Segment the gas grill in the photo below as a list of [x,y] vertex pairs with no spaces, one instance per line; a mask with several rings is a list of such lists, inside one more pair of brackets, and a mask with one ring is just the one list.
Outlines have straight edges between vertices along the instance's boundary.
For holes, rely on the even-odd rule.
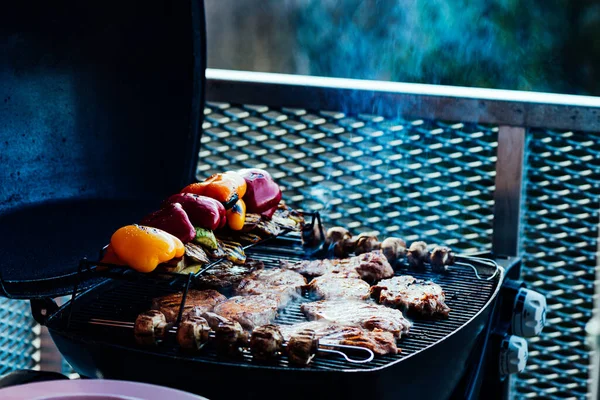
[[[579,98],[556,97],[482,90],[213,70],[205,70],[202,3],[197,1],[175,3],[149,2],[143,10],[128,4],[115,9],[103,2],[65,2],[62,6],[14,4],[0,24],[8,33],[0,83],[9,95],[3,105],[7,123],[0,130],[3,167],[0,194],[0,233],[9,243],[0,249],[0,294],[11,299],[31,299],[34,318],[48,327],[61,353],[82,377],[133,379],[182,388],[217,398],[258,396],[265,397],[324,395],[349,397],[498,398],[508,395],[509,374],[522,369],[526,349],[518,335],[531,336],[531,329],[521,326],[524,306],[535,313],[529,322],[543,324],[544,308],[533,306],[520,280],[519,236],[527,126],[560,129],[600,129],[596,108]],[[320,356],[309,369],[289,368],[284,356],[277,365],[258,365],[248,358],[236,361],[217,359],[213,354],[183,355],[169,342],[151,350],[136,347],[128,329],[89,324],[95,319],[130,322],[147,307],[152,296],[182,290],[173,280],[134,281],[81,274],[78,261],[97,252],[117,226],[137,220],[184,184],[222,170],[249,166],[266,167],[283,186],[285,199],[295,208],[320,212],[327,225],[341,224],[357,232],[366,231],[448,244],[462,253],[475,253],[498,262],[504,270],[490,281],[478,280],[472,269],[456,265],[448,275],[408,272],[419,277],[434,279],[446,289],[452,313],[448,320],[416,320],[413,334],[398,342],[404,352],[359,366]],[[281,258],[298,259],[304,256],[295,237],[267,243],[248,252],[272,266]],[[295,303],[277,318],[283,324],[304,319]],[[44,246],[31,246],[31,226],[46,234]],[[76,292],[75,300],[59,308],[51,299]],[[491,272],[474,262],[482,277]]]
[[[398,393],[397,385],[402,384],[402,393],[410,397],[445,398],[453,394],[460,397],[465,390],[472,390],[477,382],[465,380],[459,393],[454,393],[469,366],[469,357],[480,357],[490,336],[482,333],[498,315],[494,311],[505,268],[495,270],[474,260],[472,266],[456,265],[446,274],[433,273],[430,269],[418,272],[399,269],[398,274],[409,273],[418,278],[433,279],[443,287],[447,295],[447,303],[452,309],[449,319],[414,319],[410,334],[399,341],[398,346],[403,350],[397,355],[380,356],[367,363],[355,364],[342,359],[318,354],[308,368],[290,367],[285,356],[271,364],[259,364],[247,352],[242,359],[226,359],[207,349],[194,356],[180,351],[173,339],[162,342],[155,348],[142,348],[135,344],[131,327],[138,314],[150,308],[152,298],[181,290],[181,284],[173,279],[158,279],[150,284],[146,278],[109,280],[79,295],[74,301],[53,312],[43,311],[45,304],[34,302],[34,315],[51,314],[49,318],[42,321],[49,329],[55,342],[67,360],[77,372],[87,377],[123,379],[173,386],[216,399],[241,396],[247,398],[278,396],[287,388],[295,387],[294,392],[287,395],[291,398],[304,397],[317,390],[335,390],[336,395],[352,398],[370,394],[376,398],[395,398]],[[266,268],[278,267],[280,260],[303,260],[306,252],[294,235],[271,240],[247,250],[248,256],[264,262]],[[275,323],[286,325],[306,321],[299,307],[302,303],[312,301],[308,294],[301,299],[293,302],[280,311]],[[269,380],[269,393],[255,383],[265,379]],[[431,376],[444,376],[444,381],[431,386]],[[236,381],[235,387],[229,387],[224,394],[223,389],[232,378]],[[324,386],[332,380],[336,382],[335,388]],[[201,383],[191,375],[203,378]],[[303,382],[302,388],[296,388],[298,382]]]

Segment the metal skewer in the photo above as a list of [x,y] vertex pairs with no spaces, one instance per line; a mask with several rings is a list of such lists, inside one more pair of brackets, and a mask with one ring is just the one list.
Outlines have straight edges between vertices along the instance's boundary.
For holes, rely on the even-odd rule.
[[[368,363],[374,359],[374,354],[370,349],[362,347],[349,345],[320,343],[318,348],[318,352],[322,353],[335,354],[342,357],[348,362],[358,364]],[[132,329],[135,327],[133,322],[110,320],[95,318],[93,318],[88,321],[89,324],[94,325],[119,328]],[[367,356],[364,358],[358,359],[349,357],[347,354],[340,350],[335,349],[345,349],[360,352],[364,352]],[[171,327],[168,332],[174,335],[177,331],[176,327]],[[212,330],[209,336],[211,338],[215,338],[215,334]],[[283,347],[288,347],[284,342]]]

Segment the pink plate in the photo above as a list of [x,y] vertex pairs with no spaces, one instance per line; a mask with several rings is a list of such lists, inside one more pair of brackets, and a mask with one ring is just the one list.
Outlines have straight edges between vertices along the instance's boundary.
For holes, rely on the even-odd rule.
[[166,400],[206,400],[206,398],[170,388],[148,384],[135,382],[111,380],[58,380],[56,381],[39,382],[14,386],[0,390],[0,399],[5,400]]

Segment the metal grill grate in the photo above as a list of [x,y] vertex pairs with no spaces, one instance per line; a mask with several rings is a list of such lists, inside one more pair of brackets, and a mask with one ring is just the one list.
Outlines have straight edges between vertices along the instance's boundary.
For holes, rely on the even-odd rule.
[[39,339],[40,328],[33,320],[29,306],[29,302],[12,300],[0,297],[0,375],[19,369],[30,369],[36,367],[39,363]]
[[600,176],[600,134],[572,132],[532,131],[530,135],[524,241],[524,263],[523,276],[530,286],[546,295],[549,307],[548,324],[541,336],[530,340],[530,361],[527,369],[515,383],[520,398],[545,398],[560,399],[585,397],[587,390],[588,368],[588,350],[585,344],[584,326],[591,317],[595,274],[599,216]]
[[269,109],[263,106],[233,106],[221,103],[207,103],[198,174],[199,180],[226,169],[257,167],[269,170],[285,190],[285,199],[295,208],[321,211],[326,223],[345,225],[356,232],[385,230],[381,234],[399,234],[408,241],[433,237],[465,252],[490,248],[496,152],[496,128],[475,125],[432,123],[421,121],[388,120],[374,115],[347,116],[338,112],[311,112],[295,109]]
[[[352,364],[337,358],[317,357],[311,365],[314,370],[329,370],[376,369],[420,351],[436,343],[465,324],[483,308],[492,296],[498,284],[499,276],[489,281],[477,279],[473,270],[469,267],[455,266],[448,274],[438,274],[431,272],[430,268],[422,272],[409,274],[422,279],[433,279],[443,287],[446,294],[446,303],[452,310],[448,319],[414,320],[410,335],[402,338],[398,343],[403,353],[396,355],[381,356],[366,364]],[[88,295],[81,296],[73,312],[71,321],[67,328],[66,320],[62,321],[63,325],[60,329],[68,329],[69,333],[97,340],[124,346],[136,347],[131,329],[92,326],[87,322],[93,318],[131,322],[135,320],[138,314],[150,307],[151,299],[178,290],[169,284],[143,285],[135,282],[116,283],[106,290],[96,290]],[[253,248],[248,255],[264,262],[266,268],[279,266],[279,259],[299,260],[304,253],[298,239],[295,247],[282,250],[280,246],[272,247]],[[275,323],[288,324],[307,321],[299,308],[302,303],[311,301],[308,296],[293,302],[279,313]],[[199,361],[218,362],[227,362],[211,351],[205,350],[199,354],[189,357]],[[177,345],[173,343],[163,343],[158,350],[161,354],[182,356]],[[250,354],[245,354],[243,360],[230,362],[238,364],[254,365]],[[285,356],[276,364],[282,367],[288,366]]]

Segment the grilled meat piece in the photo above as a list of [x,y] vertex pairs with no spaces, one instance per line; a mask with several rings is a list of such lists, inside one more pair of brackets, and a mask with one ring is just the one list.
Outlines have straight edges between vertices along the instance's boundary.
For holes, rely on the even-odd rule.
[[408,275],[404,275],[386,279],[381,281],[371,289],[372,295],[376,298],[379,303],[398,308],[402,308],[423,315],[440,315],[448,318],[450,309],[445,303],[445,294],[441,286],[431,281],[420,280]]
[[[211,311],[217,304],[227,300],[226,297],[214,290],[189,290],[187,294],[186,300],[183,313],[189,312],[192,308],[197,307],[202,312]],[[179,292],[153,299],[152,304],[152,309],[157,310],[163,313],[167,322],[175,322],[179,313],[183,293]]]
[[188,316],[181,322],[177,331],[177,341],[181,348],[188,351],[199,351],[209,340],[210,327],[206,319],[198,316]]
[[319,341],[314,330],[308,328],[304,329],[301,329],[289,336],[287,343],[288,362],[293,365],[304,366],[308,365],[314,357],[318,349]]
[[407,252],[407,260],[410,267],[416,269],[422,269],[428,260],[427,244],[422,241],[418,241],[412,243]]
[[369,298],[370,294],[370,285],[362,279],[356,279],[341,277],[337,274],[330,273],[313,279],[307,287],[313,292],[318,299],[337,299],[344,298],[348,299],[365,300]]
[[430,255],[430,262],[432,269],[436,272],[443,272],[447,270],[448,266],[453,265],[455,260],[454,254],[450,248],[443,246],[435,246]]
[[231,322],[230,320],[213,312],[205,312],[200,316],[206,320],[209,325],[211,329],[216,331],[217,327],[222,323],[226,323]]
[[264,265],[262,261],[248,259],[244,265],[235,265],[228,261],[222,261],[213,267],[206,271],[206,273],[200,276],[197,281],[197,285],[204,289],[214,289],[227,295],[233,294],[233,291],[245,277],[247,277],[258,271],[263,269]]
[[217,353],[221,355],[232,356],[239,356],[243,347],[247,346],[248,342],[248,335],[237,321],[233,321],[227,320],[228,321],[218,323],[213,329],[215,332],[215,338],[214,342]]
[[194,243],[190,242],[185,244],[185,255],[195,264],[200,264],[204,265],[209,263],[209,259],[207,254],[201,246]]
[[165,316],[162,312],[155,310],[150,310],[138,315],[134,325],[134,336],[137,343],[144,346],[155,345],[157,340],[163,338],[168,329],[168,325]]
[[281,302],[279,306],[282,307],[294,297],[300,294],[302,289],[307,283],[305,278],[301,275],[293,271],[277,268],[263,269],[243,279],[238,286],[236,290],[236,295],[274,294],[279,296]]
[[403,315],[400,311],[380,305],[357,301],[339,300],[323,300],[315,302],[302,304],[301,309],[305,315],[310,320],[321,320],[344,325],[355,325],[371,331],[376,330],[390,332],[395,336],[399,338],[410,330],[411,324]]
[[355,268],[361,277],[363,279],[369,282],[374,282],[382,279],[391,277],[394,275],[394,271],[384,255],[379,251],[375,251],[373,252],[367,253],[354,257],[356,265]]
[[377,355],[396,354],[400,351],[397,347],[395,338],[393,334],[389,332],[377,331],[367,331],[359,327],[318,321],[312,321],[289,325],[281,325],[280,328],[285,340],[288,340],[288,350],[293,337],[301,332],[310,331],[314,332],[316,339],[322,344],[333,344],[352,345],[366,348],[371,350]]
[[343,274],[345,276],[351,276],[357,273],[362,279],[369,281],[376,281],[380,279],[392,277],[394,272],[388,261],[380,251],[375,251],[344,259],[335,259],[307,260],[291,263],[284,260],[280,262],[282,268],[289,269],[310,277],[320,276],[329,273]]
[[250,340],[250,349],[254,359],[258,361],[268,361],[278,357],[283,348],[283,337],[277,325],[268,324],[268,325],[259,326],[253,330]]
[[230,298],[226,301],[219,304],[214,308],[214,313],[218,314],[226,318],[239,322],[244,329],[251,330],[257,326],[269,324],[276,316],[279,305],[279,297],[268,294],[260,295],[238,296]]

